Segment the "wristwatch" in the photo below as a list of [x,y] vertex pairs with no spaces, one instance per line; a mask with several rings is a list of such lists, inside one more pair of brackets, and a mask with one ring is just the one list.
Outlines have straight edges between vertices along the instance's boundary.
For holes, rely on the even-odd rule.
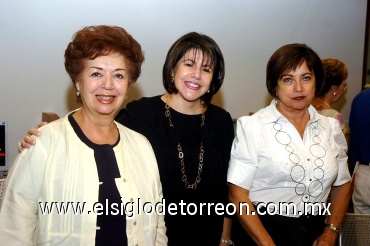
[[332,230],[338,234],[339,232],[338,228],[336,227],[332,224],[326,224],[325,226]]

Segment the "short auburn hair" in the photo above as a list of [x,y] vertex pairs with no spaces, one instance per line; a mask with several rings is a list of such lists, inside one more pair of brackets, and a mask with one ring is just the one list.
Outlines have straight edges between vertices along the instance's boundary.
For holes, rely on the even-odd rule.
[[72,40],[68,45],[65,51],[65,68],[73,83],[75,84],[85,67],[85,61],[88,59],[92,60],[98,57],[116,53],[121,55],[125,58],[126,66],[128,67],[129,81],[130,84],[136,82],[141,73],[141,66],[144,60],[144,55],[142,51],[141,46],[126,30],[117,26],[97,25],[99,26],[88,26],[76,32],[73,36]]
[[338,87],[347,79],[348,75],[348,70],[345,64],[341,61],[337,59],[332,58],[322,59],[323,66],[325,73],[325,78],[322,90],[318,96],[323,96],[328,92],[329,92],[332,86],[338,86]]

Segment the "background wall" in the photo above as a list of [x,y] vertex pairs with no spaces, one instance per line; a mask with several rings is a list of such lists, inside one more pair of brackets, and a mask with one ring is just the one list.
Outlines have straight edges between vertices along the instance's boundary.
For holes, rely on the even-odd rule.
[[314,49],[322,58],[335,57],[346,63],[349,70],[349,89],[345,99],[335,105],[348,120],[351,100],[361,89],[362,69],[366,11],[366,0],[265,0],[261,1],[249,0],[190,0],[186,1],[170,0],[139,0],[135,1],[115,0],[63,0],[58,1],[40,0],[13,0],[0,2],[0,121],[7,121],[9,126],[9,144],[10,164],[17,155],[17,142],[22,139],[27,130],[41,121],[41,112],[50,111],[62,116],[78,106],[75,102],[75,93],[64,69],[63,60],[64,51],[73,34],[79,29],[87,25],[105,24],[122,26],[140,42],[145,52],[146,60],[143,66],[142,75],[135,86],[130,89],[128,101],[145,96],[152,96],[163,93],[161,78],[161,70],[168,49],[177,38],[190,31],[205,33],[215,39],[223,51],[226,62],[226,77],[222,89],[214,98],[213,102],[229,111],[234,119],[255,111],[269,104],[270,99],[265,87],[265,67],[269,58],[276,49],[285,44],[296,42],[305,43]]

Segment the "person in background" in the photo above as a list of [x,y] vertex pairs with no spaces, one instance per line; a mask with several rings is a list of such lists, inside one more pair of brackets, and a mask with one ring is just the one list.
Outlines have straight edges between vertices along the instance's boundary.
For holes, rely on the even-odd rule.
[[[352,170],[355,169],[354,178],[354,189],[352,198],[354,210],[355,213],[360,214],[370,214],[370,141],[370,89],[365,89],[357,95],[352,101],[349,122],[349,126],[351,130],[349,149],[349,163]],[[357,168],[355,168],[357,163]]]
[[[276,50],[269,60],[267,66],[266,84],[269,94],[274,97],[270,105],[249,116],[238,118],[236,138],[233,143],[228,172],[230,199],[237,207],[237,215],[242,225],[235,239],[235,245],[335,245],[339,228],[346,211],[350,196],[350,176],[347,165],[347,145],[338,120],[318,114],[311,104],[315,94],[319,93],[324,79],[324,72],[320,58],[313,50],[304,44],[287,44]],[[332,190],[332,199],[329,208],[326,202],[330,190]]]
[[312,102],[312,104],[319,113],[326,116],[335,118],[339,121],[341,128],[348,141],[349,135],[349,129],[344,123],[342,115],[336,110],[331,107],[331,105],[341,99],[347,90],[348,85],[347,82],[348,74],[348,70],[345,64],[341,61],[337,59],[330,58],[322,60],[323,66],[325,73],[325,78],[323,86],[321,92],[317,96]]
[[[202,203],[225,205],[228,201],[227,171],[234,131],[232,119],[229,113],[211,103],[212,98],[222,86],[225,74],[225,67],[223,55],[217,43],[210,37],[194,32],[183,35],[169,49],[163,68],[163,85],[167,93],[149,98],[145,98],[129,103],[126,108],[119,113],[116,120],[147,137],[153,147],[157,159],[163,190],[163,195],[167,205],[171,203],[177,205],[176,214],[170,211],[166,211],[165,218],[169,246],[194,245],[231,245],[231,220],[228,216],[218,215],[215,211],[214,206],[201,206]],[[27,148],[36,142],[33,138],[26,136],[19,149]],[[189,206],[190,210],[180,211],[180,202],[187,204],[196,204],[196,212],[194,206]],[[38,135],[37,129],[30,129],[31,134]]]
[[[35,147],[24,151],[17,157],[7,178],[0,213],[0,226],[1,245],[167,245],[167,240],[164,216],[159,213],[146,214],[139,209],[131,210],[138,202],[156,204],[162,202],[162,190],[156,158],[149,142],[144,136],[125,127],[114,120],[125,98],[129,86],[135,82],[141,73],[141,66],[144,58],[140,44],[120,26],[87,26],[75,33],[65,52],[65,67],[75,87],[78,101],[83,105],[63,118],[46,125],[39,129],[41,134]],[[57,206],[61,206],[69,206],[70,211],[58,213]],[[83,206],[84,211],[74,213],[71,206]],[[46,207],[53,208],[50,212],[45,212]]]

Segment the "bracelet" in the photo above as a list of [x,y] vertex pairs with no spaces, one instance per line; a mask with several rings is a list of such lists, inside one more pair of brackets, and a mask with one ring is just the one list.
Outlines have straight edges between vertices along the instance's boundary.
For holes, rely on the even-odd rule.
[[327,227],[332,230],[333,230],[337,235],[339,231],[337,227],[336,227],[332,224],[325,224],[325,227]]
[[234,242],[232,240],[228,239],[221,239],[220,242],[223,243],[231,245],[234,245]]

